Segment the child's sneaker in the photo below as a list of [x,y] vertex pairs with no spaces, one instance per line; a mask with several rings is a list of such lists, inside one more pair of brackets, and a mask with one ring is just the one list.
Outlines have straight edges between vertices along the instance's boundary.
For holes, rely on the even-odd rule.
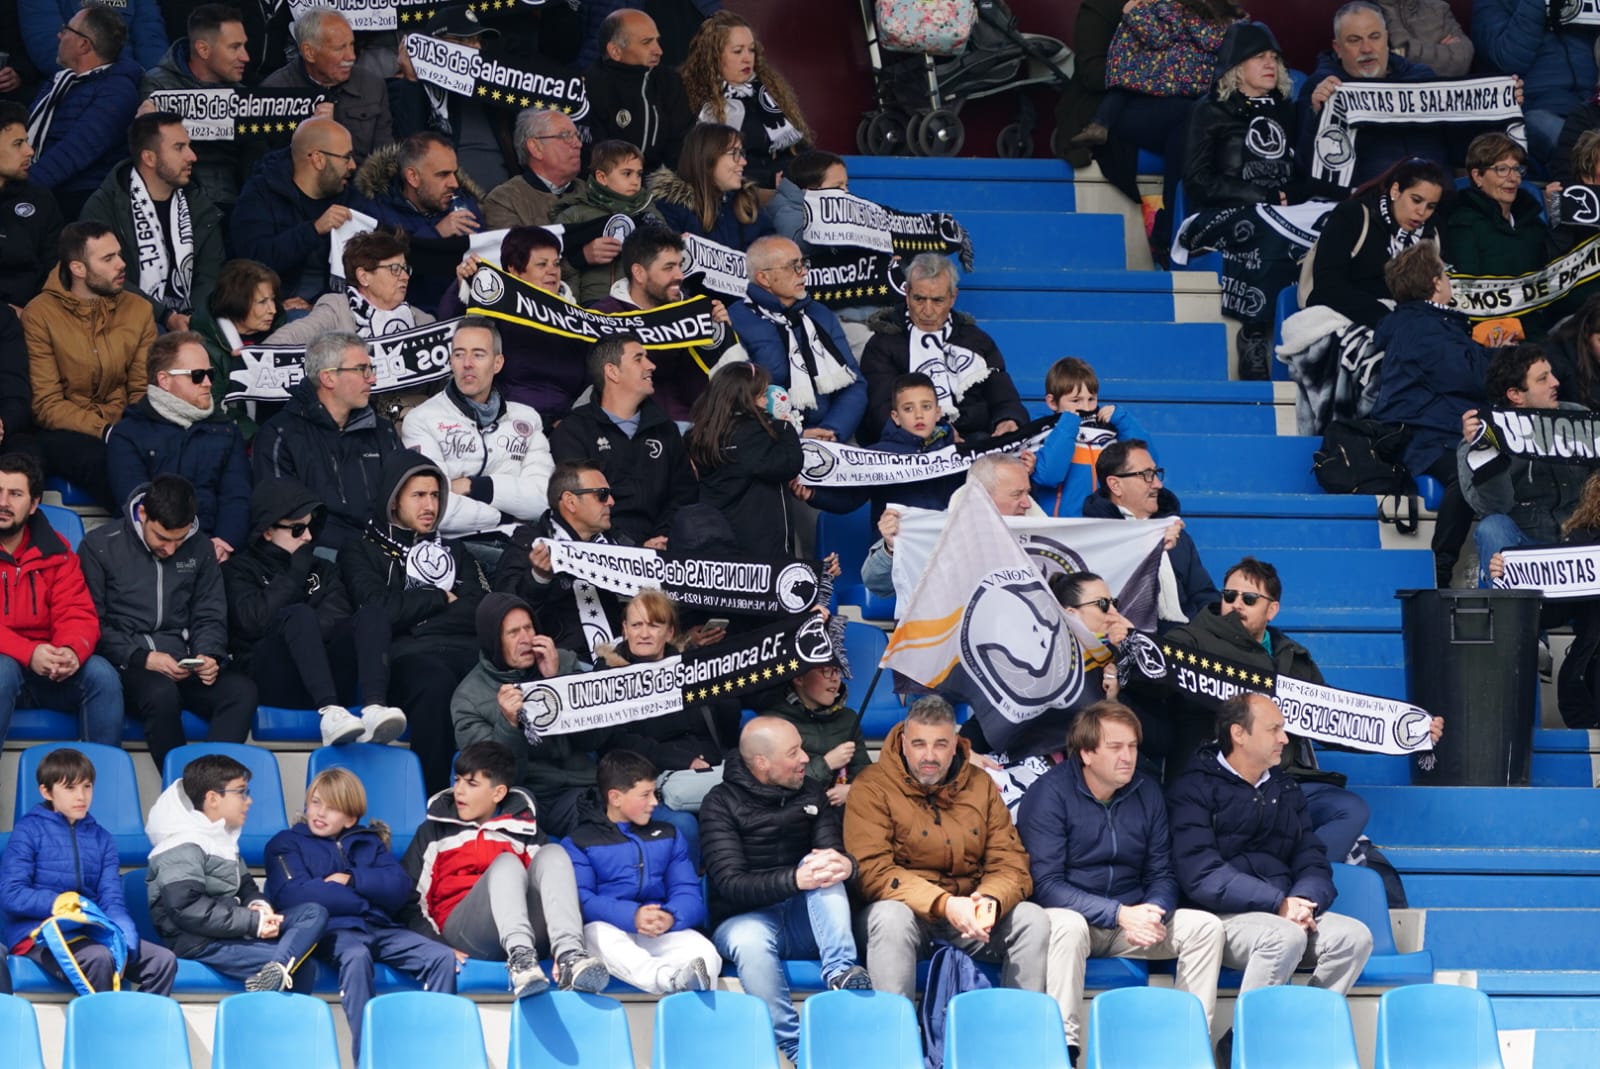
[[277,962],[268,962],[256,974],[245,980],[245,990],[251,992],[268,992],[287,991],[292,988],[292,977],[289,969],[284,964]]
[[670,990],[674,992],[693,992],[710,990],[712,982],[707,968],[702,958],[695,957],[677,971],[671,982]]
[[510,985],[514,998],[519,999],[540,994],[546,991],[550,985],[548,978],[540,966],[535,953],[530,947],[516,947],[509,950],[507,963]]
[[606,987],[611,978],[608,969],[600,958],[589,956],[580,951],[570,951],[557,960],[557,980],[561,990],[575,990],[597,994]]
[[339,705],[328,705],[318,709],[321,718],[320,729],[323,746],[336,746],[355,742],[361,739],[365,730],[363,722],[346,708]]
[[361,741],[382,745],[394,741],[406,730],[407,722],[404,712],[398,708],[372,704],[362,707],[360,719],[363,729]]

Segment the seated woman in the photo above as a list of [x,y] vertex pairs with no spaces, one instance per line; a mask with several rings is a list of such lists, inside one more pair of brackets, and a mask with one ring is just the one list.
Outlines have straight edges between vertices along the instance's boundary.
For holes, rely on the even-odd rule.
[[346,284],[344,293],[329,293],[319,297],[308,314],[273,331],[266,340],[269,345],[304,345],[329,332],[343,332],[371,338],[402,332],[434,321],[435,317],[405,302],[411,271],[406,259],[408,242],[404,236],[385,231],[372,231],[354,236],[345,246],[343,261]]
[[663,167],[649,175],[648,186],[657,207],[670,226],[682,233],[695,235],[741,251],[773,229],[770,219],[761,210],[755,186],[745,181],[747,161],[741,132],[729,126],[703,123],[693,128],[684,140],[676,172]]
[[720,11],[704,21],[689,46],[689,56],[678,71],[691,107],[702,123],[724,124],[740,131],[748,157],[748,177],[762,188],[773,188],[778,174],[787,170],[788,161],[808,149],[810,134],[791,86],[769,65],[747,22],[733,12]]
[[[285,322],[281,309],[281,282],[275,271],[253,260],[235,259],[224,264],[205,305],[196,309],[191,321],[191,329],[201,336],[212,361],[212,392],[216,404],[221,407],[231,387],[230,376],[242,347],[265,343],[268,336]],[[281,405],[250,402],[243,405],[230,405],[225,408],[240,425],[248,441],[259,422],[269,418]]]
[[1473,517],[1459,487],[1455,448],[1462,436],[1462,416],[1468,410],[1482,408],[1491,349],[1472,340],[1466,315],[1449,307],[1453,294],[1450,278],[1434,244],[1423,242],[1404,251],[1385,268],[1385,280],[1399,305],[1378,325],[1373,342],[1384,353],[1378,397],[1371,418],[1404,425],[1412,431],[1403,460],[1412,476],[1431,475],[1448,490],[1438,512],[1432,542],[1438,586],[1447,588]]
[[1600,410],[1600,292],[1588,297],[1577,312],[1563,320],[1549,334],[1544,347],[1559,383],[1559,401],[1579,404],[1591,409]]
[[1527,168],[1527,154],[1522,147],[1506,135],[1498,132],[1479,135],[1469,144],[1465,163],[1472,187],[1459,192],[1447,206],[1441,232],[1442,253],[1454,273],[1462,275],[1515,276],[1545,267],[1553,248],[1550,232],[1540,217],[1543,207],[1539,198],[1521,187]]

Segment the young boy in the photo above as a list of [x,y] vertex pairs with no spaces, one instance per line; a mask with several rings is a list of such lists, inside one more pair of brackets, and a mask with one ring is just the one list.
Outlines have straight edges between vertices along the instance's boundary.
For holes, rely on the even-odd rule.
[[841,807],[845,804],[852,781],[871,764],[858,711],[846,707],[846,689],[841,666],[836,661],[812,667],[793,678],[766,711],[767,715],[779,717],[793,724],[800,735],[808,760],[805,777],[822,785],[832,806]]
[[[589,233],[586,227],[581,245],[594,237],[624,238],[637,226],[653,226],[670,230],[659,211],[652,204],[652,195],[643,189],[644,162],[639,149],[626,141],[609,140],[596,145],[591,156],[593,177],[576,185],[556,206],[552,221],[570,227],[599,220],[607,221],[619,215],[630,217],[633,224],[621,233],[612,233],[609,227],[603,232]],[[565,279],[575,292],[579,303],[588,306],[609,294],[614,282],[621,276],[621,259],[576,272],[569,266],[564,268]]]
[[153,845],[146,880],[153,923],[178,956],[200,961],[222,974],[243,981],[247,991],[312,990],[318,969],[309,957],[325,929],[329,914],[321,904],[303,903],[278,914],[262,893],[238,852],[238,838],[251,804],[248,768],[224,754],[206,754],[188,763],[180,780],[166,789],[152,808],[145,828]]
[[0,896],[10,917],[4,931],[4,946],[35,961],[47,974],[90,992],[111,991],[116,980],[112,951],[96,938],[75,944],[63,953],[71,958],[76,978],[70,976],[57,954],[33,933],[67,903],[60,896],[74,894],[98,907],[120,930],[128,954],[121,978],[152,994],[169,995],[176,971],[176,957],[168,948],[141,940],[126,907],[118,865],[118,852],[112,836],[89,813],[96,773],[91,759],[76,749],[60,748],[44,756],[35,772],[42,801],[17,821],[0,861]]
[[720,971],[721,959],[710,940],[694,929],[707,921],[706,905],[686,844],[671,824],[650,820],[656,805],[656,769],[646,757],[628,750],[615,750],[600,758],[596,782],[606,801],[605,819],[582,822],[562,843],[574,864],[584,922],[584,936],[590,952],[599,956],[611,973],[644,992],[707,991]]
[[1150,439],[1141,424],[1125,407],[1098,404],[1099,381],[1088,362],[1071,356],[1056,360],[1045,376],[1046,405],[1061,417],[1038,451],[1032,477],[1034,495],[1045,512],[1052,516],[1080,516],[1083,501],[1096,489],[1095,463],[1101,451],[1114,440]]
[[478,959],[507,961],[510,989],[518,999],[545,992],[550,984],[538,961],[539,944],[549,947],[555,959],[559,987],[598,993],[611,979],[604,962],[585,953],[581,915],[571,859],[563,849],[552,847],[537,825],[532,797],[516,786],[516,760],[511,751],[499,743],[486,741],[467,744],[454,760],[454,786],[430,798],[427,820],[419,827],[402,863],[417,889],[423,918],[453,948]]
[[[925,453],[957,444],[958,438],[949,420],[942,414],[934,383],[926,374],[911,372],[897,377],[892,386],[892,407],[889,419],[873,449],[894,453]],[[883,494],[874,493],[874,523],[891,493],[895,502],[908,506],[937,510],[947,509],[950,497],[965,483],[965,473],[885,487]]]

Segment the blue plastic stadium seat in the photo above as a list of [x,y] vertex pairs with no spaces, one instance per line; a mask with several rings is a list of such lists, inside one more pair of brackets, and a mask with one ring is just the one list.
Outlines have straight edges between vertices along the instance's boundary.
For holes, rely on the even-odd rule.
[[15,995],[0,995],[0,1064],[13,1069],[44,1069],[42,1050],[35,1012],[31,1003]]
[[561,1066],[589,1069],[635,1069],[625,1006],[614,998],[572,991],[553,991],[538,997],[519,1000],[513,1005],[507,1069],[544,1069]]
[[68,544],[75,553],[85,533],[85,528],[82,518],[70,508],[42,503],[40,510],[52,527]]
[[1162,1069],[1214,1069],[1214,1060],[1203,1007],[1196,996],[1171,987],[1124,988],[1099,994],[1091,1002],[1087,1045],[1084,1054],[1084,1069],[1120,1069],[1132,1066],[1158,1066]]
[[[867,740],[882,739],[893,725],[903,720],[905,709],[899,696],[894,693],[894,674],[886,669],[878,676],[876,686],[871,685],[887,645],[887,634],[880,628],[856,621],[846,621],[844,642],[851,673],[848,701],[860,713],[862,730]],[[868,699],[868,687],[873,691],[866,705],[860,704]]]
[[112,1065],[122,1069],[188,1069],[191,1065],[189,1046],[181,1008],[175,1000],[151,994],[121,991],[96,993],[75,998],[67,1006],[62,1069],[103,1069]]
[[237,994],[221,1000],[217,1008],[211,1069],[340,1069],[341,1062],[330,1004],[309,995],[273,992]]
[[22,815],[40,801],[36,780],[38,763],[49,753],[57,749],[70,747],[83,753],[95,766],[95,785],[90,811],[97,823],[112,835],[117,844],[120,863],[124,865],[142,865],[148,856],[150,845],[144,831],[142,814],[132,756],[125,750],[104,745],[84,742],[54,742],[29,747],[19,755],[15,814]]
[[284,798],[276,755],[265,749],[245,744],[205,742],[187,744],[168,752],[163,769],[163,787],[169,786],[181,778],[184,767],[192,760],[205,754],[226,754],[247,767],[251,774],[249,783],[253,798],[239,841],[240,853],[248,865],[259,868],[263,863],[265,845],[272,836],[287,827]]
[[1283,343],[1283,326],[1286,320],[1301,310],[1298,301],[1298,284],[1291,284],[1279,292],[1274,308],[1274,319],[1272,339],[1272,353],[1269,358],[1270,378],[1275,381],[1289,381],[1287,365],[1277,359],[1276,352]]
[[70,507],[85,506],[93,506],[98,507],[98,503],[81,487],[63,478],[52,476],[45,479],[44,488],[46,492],[55,492],[60,495],[63,505]]
[[337,747],[323,747],[311,752],[307,768],[307,784],[325,769],[347,768],[363,782],[368,798],[367,820],[380,819],[389,825],[391,836],[391,849],[397,857],[403,855],[418,828],[426,818],[427,795],[423,783],[420,761],[410,749],[393,746],[356,743]]
[[445,1065],[455,1069],[488,1069],[489,1064],[476,1005],[460,995],[416,991],[381,995],[369,1001],[365,1010],[360,1069],[436,1069]]
[[753,995],[720,990],[703,992],[682,992],[661,998],[656,1008],[651,1069],[703,1069],[708,1066],[726,1066],[741,1069],[777,1069],[780,1065],[769,1014],[764,1003]]
[[1062,1018],[1056,1001],[1043,993],[1008,988],[993,988],[963,992],[950,1000],[947,1010],[945,1044],[945,1069],[1016,1069],[1019,1065],[1032,1069],[1067,1069],[1069,1063]]
[[1320,1069],[1360,1069],[1346,997],[1327,989],[1292,984],[1253,989],[1240,995],[1235,1005],[1233,1029],[1232,1069],[1276,1069],[1281,1066],[1314,1064]]
[[253,719],[251,735],[257,743],[297,742],[320,742],[320,715],[317,710],[259,705]]
[[[18,741],[47,741],[76,739],[81,733],[76,713],[45,709],[17,709],[14,714],[6,738]],[[185,710],[181,715],[186,737],[192,740],[205,740],[209,731],[209,722]],[[124,719],[123,740],[133,742],[145,742],[145,737],[141,723],[132,719]]]
[[907,998],[891,992],[836,990],[814,995],[802,1002],[798,1069],[918,1069],[925,1064],[915,1008]]
[[1437,511],[1442,503],[1445,494],[1445,490],[1441,483],[1433,477],[1428,475],[1417,475],[1415,480],[1419,497],[1423,505],[1430,510]]
[[1335,911],[1363,922],[1373,934],[1373,951],[1357,983],[1361,986],[1381,986],[1390,987],[1433,983],[1433,953],[1428,950],[1400,954],[1393,938],[1383,880],[1376,871],[1364,867],[1336,863],[1331,866],[1337,897],[1333,907]]
[[1402,988],[1385,993],[1379,1003],[1374,1069],[1503,1069],[1493,1005],[1483,992],[1460,986],[1426,984]]
[[863,616],[870,619],[887,619],[893,616],[894,600],[869,593],[861,581],[861,566],[868,552],[878,537],[870,522],[870,504],[864,504],[849,513],[819,513],[816,554],[820,560],[830,553],[838,553],[841,573],[834,581],[834,605],[857,605],[861,607]]
[[[1086,963],[1085,990],[1100,991],[1132,986],[1145,986],[1149,981],[1150,965],[1146,961],[1128,958],[1105,958],[1091,957]],[[825,990],[819,960],[790,959],[782,962],[786,983],[792,992],[819,992]],[[995,986],[1000,984],[1000,969],[996,964],[980,961],[977,966]],[[919,990],[925,989],[930,960],[924,957],[917,963],[916,982]],[[732,962],[724,962],[722,976],[732,978],[738,975]],[[958,707],[958,721],[966,706]],[[500,987],[504,987],[503,974]]]

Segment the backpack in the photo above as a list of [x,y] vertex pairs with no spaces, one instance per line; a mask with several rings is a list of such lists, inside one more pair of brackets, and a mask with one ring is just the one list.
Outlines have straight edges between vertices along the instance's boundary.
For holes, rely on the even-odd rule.
[[951,945],[940,945],[934,952],[930,961],[925,989],[918,1012],[925,1053],[924,1062],[926,1069],[943,1069],[945,1057],[943,1048],[948,1001],[964,991],[987,989],[993,986],[969,954]]
[[[1410,439],[1410,430],[1402,425],[1361,418],[1342,418],[1331,421],[1325,432],[1321,447],[1313,456],[1313,475],[1325,492],[1333,493],[1366,494],[1395,497],[1396,503],[1394,522],[1400,534],[1413,534],[1417,529],[1418,506],[1415,483],[1402,460],[1404,450]],[[1403,503],[1409,506],[1404,512],[1400,507]],[[1380,504],[1380,518],[1385,518]]]
[[[1301,261],[1297,285],[1297,306],[1302,309],[1309,307],[1314,285],[1314,271],[1315,257],[1321,240],[1313,244]],[[1354,260],[1363,249],[1370,230],[1370,213],[1363,204],[1362,209],[1362,226],[1358,237],[1349,255],[1349,260]]]

